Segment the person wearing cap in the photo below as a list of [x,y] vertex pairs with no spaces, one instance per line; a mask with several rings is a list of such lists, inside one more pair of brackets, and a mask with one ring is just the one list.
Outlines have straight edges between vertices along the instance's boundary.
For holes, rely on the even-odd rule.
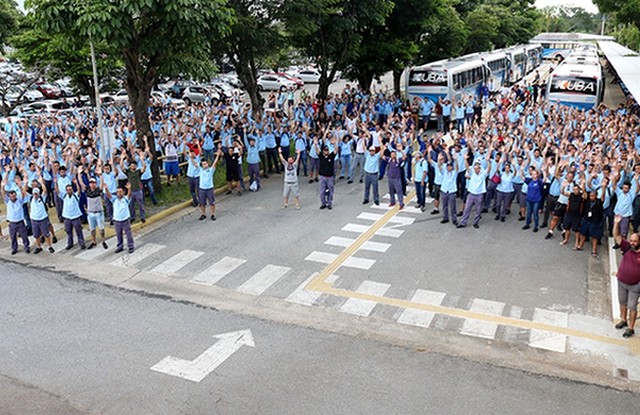
[[15,255],[18,250],[18,238],[19,236],[22,240],[25,253],[30,253],[30,245],[27,230],[24,221],[23,201],[26,197],[26,192],[23,187],[19,176],[15,176],[15,183],[18,187],[20,194],[12,188],[7,192],[4,188],[8,187],[9,171],[9,166],[6,164],[4,177],[0,189],[0,195],[5,202],[7,208],[6,219],[9,223],[9,234],[11,242],[11,255]]
[[[219,149],[211,166],[210,167],[206,160],[201,160],[199,168],[199,187],[198,200],[200,205],[201,213],[199,220],[201,221],[206,219],[206,206],[209,202],[211,216],[210,217],[211,221],[216,221],[215,210],[214,179],[213,179],[217,165],[222,155],[222,150]],[[193,156],[190,161],[190,162],[195,165],[196,161]]]
[[[53,229],[51,225],[47,211],[46,202],[46,196],[48,192],[42,178],[40,178],[40,182],[33,181],[41,186],[32,186],[32,196],[29,205],[29,213],[31,218],[33,233],[35,239],[36,249],[34,250],[34,254],[42,253],[42,238],[46,241],[49,253],[54,253],[55,251],[52,245],[51,230]],[[27,190],[25,187],[25,193]]]
[[80,181],[80,186],[83,192],[85,192],[87,203],[86,207],[89,227],[91,235],[91,242],[88,247],[88,249],[92,249],[97,245],[96,230],[99,229],[100,233],[102,247],[107,250],[108,246],[105,240],[105,222],[103,202],[103,191],[98,185],[95,177],[89,177],[89,187],[87,189],[83,181]]
[[377,151],[375,145],[371,145],[365,155],[365,160],[363,168],[364,174],[364,197],[363,204],[368,204],[369,200],[370,190],[373,189],[374,204],[379,206],[379,188],[378,184],[379,168],[381,156],[386,149],[386,144],[383,144]]
[[131,231],[130,214],[129,204],[130,200],[129,198],[131,191],[131,184],[127,183],[125,186],[127,190],[126,196],[123,187],[117,187],[116,195],[112,195],[104,183],[102,184],[103,190],[113,203],[114,211],[114,226],[117,240],[115,253],[119,253],[123,251],[124,240],[123,239],[123,234],[126,235],[129,254],[133,253],[135,249],[133,236]]
[[63,206],[63,200],[66,193],[65,188],[73,182],[67,173],[67,169],[65,165],[59,165],[59,167],[56,167],[56,163],[54,163],[54,178],[55,176],[54,186],[57,195],[56,200],[56,208],[58,219],[61,223],[64,223],[63,214],[62,216]]
[[390,199],[389,207],[394,207],[396,203],[396,197],[398,200],[400,210],[404,208],[404,197],[401,177],[403,173],[404,164],[406,161],[406,153],[402,151],[402,155],[399,159],[398,153],[395,149],[391,149],[390,156],[382,156],[387,162],[387,177]]

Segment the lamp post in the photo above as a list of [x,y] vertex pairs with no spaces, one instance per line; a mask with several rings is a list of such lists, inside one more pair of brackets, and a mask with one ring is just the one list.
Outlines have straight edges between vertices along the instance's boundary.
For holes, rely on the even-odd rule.
[[105,143],[103,131],[102,117],[101,106],[101,101],[99,89],[97,70],[95,55],[94,45],[91,39],[90,41],[90,45],[92,65],[94,86],[94,91],[96,102],[96,107],[98,122],[98,133],[100,145],[100,158],[105,162],[107,158],[107,153],[105,150]]

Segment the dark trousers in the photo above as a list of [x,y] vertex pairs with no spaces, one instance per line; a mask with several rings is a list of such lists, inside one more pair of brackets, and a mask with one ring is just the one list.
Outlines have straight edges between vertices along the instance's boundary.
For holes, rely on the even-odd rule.
[[[484,209],[489,209],[491,203],[494,199],[496,195],[496,192],[497,184],[490,180],[488,180],[487,183],[486,188],[487,190],[485,194]],[[494,202],[492,208],[496,208],[496,203]]]
[[110,223],[113,217],[113,204],[110,198],[108,198],[106,194],[105,195],[104,193],[103,198],[105,202],[106,210],[106,216],[105,220]]
[[80,246],[85,246],[85,242],[82,228],[81,217],[73,219],[69,219],[65,218],[64,221],[65,231],[67,235],[67,247],[72,247],[74,244],[74,230],[75,232]]
[[116,249],[123,249],[123,233],[126,234],[127,241],[128,247],[130,250],[134,249],[134,243],[133,236],[131,230],[130,222],[127,220],[123,221],[114,221],[114,226],[116,234],[117,240]]
[[144,205],[143,190],[131,191],[131,199],[129,207],[131,217],[134,221],[136,216],[135,213],[136,203],[139,207],[140,217],[144,221],[146,218],[146,214]]
[[248,172],[250,179],[250,184],[254,182],[255,181],[259,190],[260,186],[260,174],[259,163],[255,163],[253,164],[248,164]]
[[266,151],[259,151],[260,162],[262,165],[262,170],[264,174],[267,174],[268,167],[267,164],[267,160]]
[[326,206],[332,206],[333,202],[333,198],[335,178],[332,176],[319,176],[320,193],[320,197],[321,205]]
[[543,219],[542,223],[544,224],[548,224],[550,215],[551,215],[555,208],[558,198],[557,196],[547,195],[546,199],[545,200],[545,204],[543,214]]
[[515,192],[510,192],[508,193],[497,191],[496,204],[498,218],[506,218],[506,213],[510,206],[514,198]]
[[18,222],[9,222],[9,231],[11,242],[11,246],[12,252],[18,250],[18,238],[19,236],[22,240],[25,250],[30,248],[29,240],[27,230],[23,220]]
[[148,191],[150,199],[154,205],[157,204],[157,200],[154,189],[153,184],[153,180],[151,179],[146,179],[148,180],[143,180],[141,181],[144,189]]
[[365,173],[364,188],[364,200],[368,202],[369,201],[370,189],[373,188],[373,194],[375,202],[379,202],[379,197],[378,176],[378,172],[374,173]]
[[443,210],[443,220],[449,220],[449,215],[451,215],[451,219],[454,224],[457,222],[456,217],[457,217],[456,204],[456,193],[454,192],[448,193],[450,192],[441,192],[441,200],[440,205]]
[[414,182],[416,191],[417,202],[418,206],[423,207],[425,204],[426,193],[425,190],[425,186],[426,185],[421,182]]
[[267,162],[268,166],[268,172],[271,173],[275,170],[275,172],[279,174],[280,172],[280,164],[278,160],[277,148],[275,147],[273,148],[267,148],[266,153]]
[[199,178],[197,177],[188,177],[188,183],[189,189],[192,199],[192,201],[194,205],[198,205],[198,200]]

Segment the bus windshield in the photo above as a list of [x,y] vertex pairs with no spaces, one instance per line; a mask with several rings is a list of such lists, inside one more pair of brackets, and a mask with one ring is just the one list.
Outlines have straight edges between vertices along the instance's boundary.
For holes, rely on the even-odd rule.
[[447,74],[445,71],[441,71],[430,69],[426,69],[422,70],[412,70],[409,77],[409,86],[447,86]]
[[587,95],[597,95],[597,80],[592,78],[569,76],[554,76],[550,88],[550,93],[575,93]]

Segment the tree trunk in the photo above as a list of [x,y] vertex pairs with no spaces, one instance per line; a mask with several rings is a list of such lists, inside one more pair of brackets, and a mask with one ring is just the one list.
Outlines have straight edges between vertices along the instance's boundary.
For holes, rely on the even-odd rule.
[[236,66],[238,77],[242,83],[249,97],[254,115],[262,115],[263,107],[262,100],[258,88],[255,69],[254,71],[254,66],[251,61],[240,54],[239,55],[235,66]]
[[358,75],[357,80],[360,87],[365,91],[366,91],[370,90],[372,82],[373,82],[373,77],[372,73],[368,72],[363,72]]
[[401,80],[402,72],[404,71],[395,69],[393,71],[393,82],[395,95],[396,94],[400,96],[402,92],[401,89]]
[[[157,71],[154,65],[151,64],[145,69],[141,63],[139,57],[140,56],[137,50],[125,49],[124,54],[127,79],[126,88],[128,93],[129,103],[134,113],[135,127],[136,127],[138,144],[141,148],[145,148],[144,138],[146,135],[152,158],[152,162],[150,167],[152,170],[154,189],[161,194],[160,164],[157,159],[155,139],[151,131],[148,111],[150,94],[157,77]],[[155,59],[150,59],[151,63]]]

